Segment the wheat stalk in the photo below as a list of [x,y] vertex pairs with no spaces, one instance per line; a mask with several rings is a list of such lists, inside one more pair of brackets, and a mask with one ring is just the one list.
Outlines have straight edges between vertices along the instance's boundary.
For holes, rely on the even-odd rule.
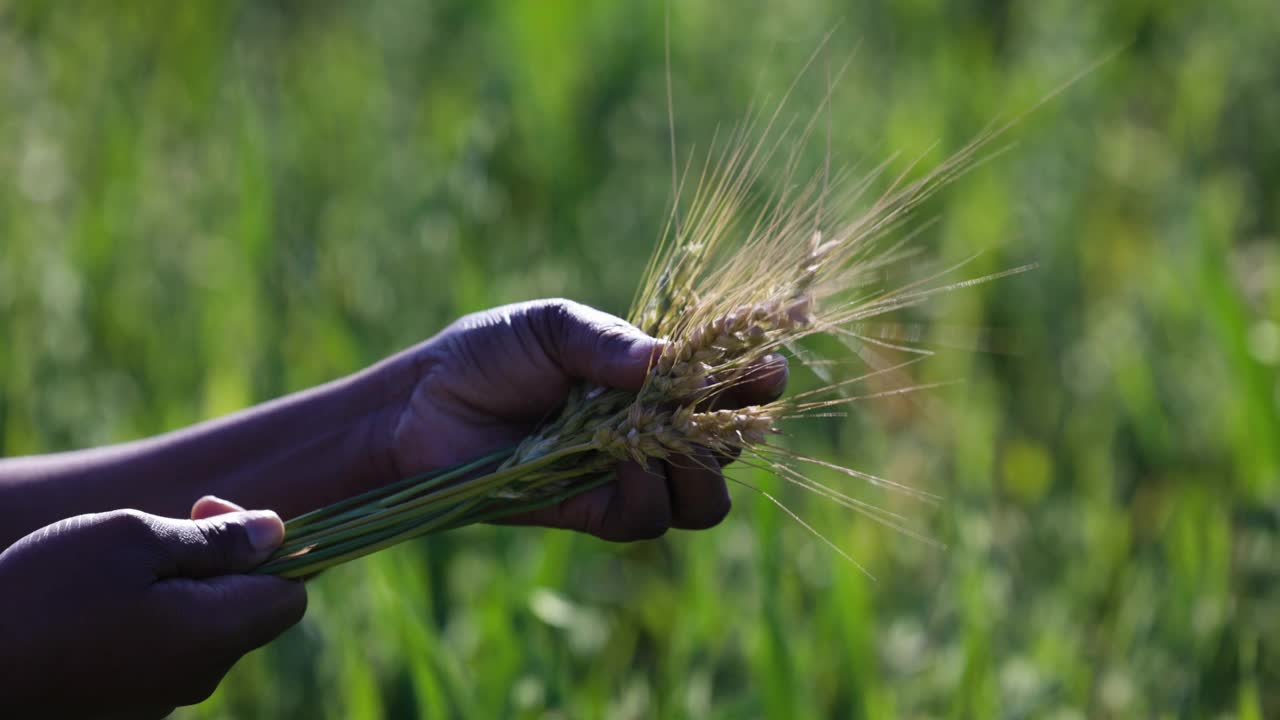
[[[739,456],[747,466],[764,468],[790,483],[911,535],[901,518],[811,479],[799,469],[806,465],[819,466],[928,501],[927,495],[871,475],[794,453],[770,442],[782,421],[833,414],[833,409],[865,398],[923,390],[933,386],[910,386],[865,396],[843,396],[844,387],[909,365],[905,362],[763,405],[731,410],[713,409],[719,396],[743,382],[771,356],[816,333],[928,354],[910,346],[867,338],[857,330],[866,320],[922,303],[938,294],[1023,271],[1025,267],[956,282],[943,281],[964,263],[904,285],[887,286],[881,281],[887,269],[916,257],[912,232],[904,232],[909,211],[972,167],[978,154],[1004,127],[988,130],[929,172],[909,180],[920,160],[912,163],[869,202],[863,200],[885,176],[889,161],[861,177],[830,178],[826,170],[800,179],[798,155],[815,122],[796,132],[788,127],[772,136],[779,113],[774,111],[756,144],[747,143],[756,123],[744,122],[723,147],[709,152],[682,223],[672,221],[655,250],[628,319],[664,343],[638,393],[585,385],[573,387],[561,412],[516,446],[467,463],[403,481],[288,521],[286,543],[258,572],[300,577],[414,537],[548,505],[608,481],[614,463],[691,456],[702,451]],[[753,203],[752,188],[779,158],[783,168],[776,192],[761,206]],[[817,532],[771,495],[763,493],[809,531]]]

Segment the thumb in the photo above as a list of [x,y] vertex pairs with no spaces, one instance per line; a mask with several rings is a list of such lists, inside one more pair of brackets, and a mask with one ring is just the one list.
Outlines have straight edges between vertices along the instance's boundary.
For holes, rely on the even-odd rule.
[[661,348],[659,342],[620,318],[569,300],[556,300],[540,303],[533,308],[543,330],[543,345],[547,352],[569,375],[610,387],[635,390],[640,388],[651,365]]
[[283,522],[275,512],[264,510],[230,512],[196,520],[153,519],[155,532],[163,548],[156,572],[161,580],[153,585],[153,610],[173,632],[231,660],[269,641],[302,618],[306,608],[306,593],[301,583],[263,575],[243,574],[260,564],[278,547],[284,536]]
[[275,512],[266,510],[232,512],[196,520],[168,520],[161,532],[165,550],[165,561],[158,573],[163,577],[202,578],[223,575],[244,573],[262,563],[282,542],[284,535],[284,524]]

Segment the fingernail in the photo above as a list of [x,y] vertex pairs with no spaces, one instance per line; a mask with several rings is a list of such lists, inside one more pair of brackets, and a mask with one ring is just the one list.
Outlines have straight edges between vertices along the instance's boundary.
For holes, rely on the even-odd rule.
[[259,510],[245,513],[243,523],[251,545],[256,551],[265,551],[272,550],[279,546],[284,536],[284,524],[274,511]]
[[664,341],[641,334],[633,339],[627,353],[630,360],[638,364],[642,363],[647,365],[653,362],[660,353]]

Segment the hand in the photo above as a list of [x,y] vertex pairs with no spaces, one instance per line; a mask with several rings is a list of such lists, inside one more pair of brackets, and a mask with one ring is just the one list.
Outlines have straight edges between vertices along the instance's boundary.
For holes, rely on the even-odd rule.
[[[392,463],[402,477],[459,463],[518,442],[562,405],[573,382],[584,380],[619,389],[639,390],[659,343],[622,320],[568,300],[547,300],[504,306],[465,317],[408,354],[417,378],[395,420],[390,443]],[[615,541],[654,538],[671,528],[700,529],[716,525],[730,510],[730,497],[719,467],[728,460],[703,453],[693,457],[678,457],[646,467],[624,462],[617,467],[616,481],[564,501],[558,505],[507,518],[507,522],[574,529]],[[766,402],[780,395],[786,379],[786,363],[779,355],[723,400],[726,407]]]
[[262,561],[280,543],[284,528],[275,513],[266,511],[221,513],[231,509],[205,498],[192,510],[199,520],[175,520],[128,510],[72,517],[29,534],[0,554],[0,705],[16,717],[99,717],[104,716],[163,717],[175,707],[205,700],[240,656],[269,641],[302,618],[307,603],[302,583],[272,577],[241,574]]

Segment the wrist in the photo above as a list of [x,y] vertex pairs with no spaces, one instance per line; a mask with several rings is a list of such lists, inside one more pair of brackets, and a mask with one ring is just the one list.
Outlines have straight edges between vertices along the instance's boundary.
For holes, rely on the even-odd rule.
[[411,461],[406,468],[406,439],[403,435],[406,422],[431,411],[421,405],[421,387],[439,365],[443,349],[438,336],[406,349],[352,375],[311,391],[317,394],[317,407],[324,415],[340,418],[346,429],[342,436],[349,447],[342,455],[347,478],[337,493],[323,504],[337,501],[401,479],[419,469]]
[[227,498],[243,497],[257,507],[276,509],[283,517],[288,518],[346,498],[398,479],[393,443],[394,430],[415,381],[410,367],[393,357],[356,374],[286,398],[263,408],[266,431],[272,436],[270,452],[232,480],[240,487],[228,488]]
[[409,398],[418,381],[419,374],[413,357],[407,352],[386,359],[355,374],[320,388],[315,409],[324,416],[333,418],[333,425],[338,428],[337,452],[333,461],[343,468],[343,478],[334,489],[335,495],[322,504],[328,504],[400,479],[395,442],[395,430],[406,409]]
[[398,473],[393,445],[394,430],[424,362],[408,351],[351,376],[230,415],[154,438],[97,449],[0,461],[0,549],[39,527],[70,516],[129,507],[168,517],[186,517],[198,497],[213,494],[247,507],[273,509],[286,519],[392,481]]

